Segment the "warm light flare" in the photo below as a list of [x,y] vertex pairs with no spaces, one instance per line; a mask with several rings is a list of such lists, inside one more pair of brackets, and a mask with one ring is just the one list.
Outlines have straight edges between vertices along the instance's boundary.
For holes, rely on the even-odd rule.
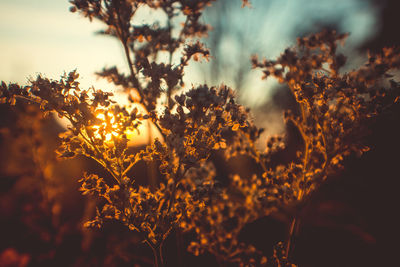
[[[91,126],[94,131],[95,138],[99,139],[103,138],[105,142],[111,142],[113,137],[116,137],[120,135],[119,127],[120,123],[118,120],[118,114],[117,116],[110,112],[101,112],[96,115],[97,120],[98,119],[102,121],[99,124]],[[124,133],[128,141],[128,146],[135,146],[139,145],[148,144],[154,140],[155,138],[162,139],[161,135],[153,124],[148,121],[143,121],[137,128],[133,129],[127,129]],[[131,104],[128,109],[131,110],[135,108],[139,109],[139,113],[146,113],[146,110],[139,104]]]
[[[103,121],[100,125],[95,125],[91,127],[95,130],[94,133],[96,138],[102,138],[102,136],[100,132],[101,129],[105,129],[103,130],[105,133],[104,132],[105,141],[107,142],[111,141],[113,136],[117,137],[118,135],[117,128],[118,130],[118,123],[114,122],[116,121],[115,115],[109,112],[107,114],[107,119],[104,113],[100,113],[95,117]],[[110,117],[109,122],[108,124],[107,121],[108,117],[109,119]],[[110,132],[106,132],[107,130],[111,131]]]
[[[128,146],[136,146],[150,144],[148,143],[155,139],[155,138],[162,139],[162,135],[158,131],[155,126],[147,121],[143,121],[135,130],[127,129],[124,133],[128,140]],[[119,136],[118,127],[118,118],[114,116],[114,114],[110,112],[106,112],[107,116],[105,115],[104,111],[97,113],[96,118],[102,121],[98,124],[90,126],[94,133],[94,137],[98,139],[104,138],[105,142],[110,142],[113,136]],[[129,111],[136,107],[141,114],[146,114],[146,110],[144,109],[142,105],[135,103],[130,103],[127,108]],[[60,118],[57,116],[53,116],[60,124],[60,125],[66,129],[71,125],[69,121],[65,118]],[[117,94],[117,98],[118,102],[123,102],[127,96],[124,94]],[[109,125],[107,129],[107,118],[109,118]],[[103,131],[104,137],[101,136],[100,131]]]

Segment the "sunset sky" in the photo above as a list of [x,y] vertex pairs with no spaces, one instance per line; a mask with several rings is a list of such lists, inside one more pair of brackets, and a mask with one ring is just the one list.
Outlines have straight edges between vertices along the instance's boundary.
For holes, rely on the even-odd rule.
[[[126,70],[123,52],[119,43],[111,38],[96,35],[93,33],[103,28],[99,22],[90,22],[77,14],[69,12],[70,3],[66,0],[0,0],[0,80],[25,84],[29,77],[34,77],[40,73],[57,80],[64,71],[68,72],[76,68],[81,76],[81,83],[83,87],[94,86],[113,91],[115,88],[103,81],[98,80],[92,73],[105,67],[116,65]],[[347,43],[351,46],[363,41],[373,34],[377,26],[375,21],[374,12],[364,1],[354,0],[320,1],[312,0],[252,0],[253,8],[236,9],[231,12],[232,16],[223,19],[228,23],[233,23],[240,27],[263,48],[263,56],[276,56],[288,45],[294,42],[294,31],[313,27],[313,23],[320,21],[330,21],[336,18],[340,18],[342,30],[352,33]],[[203,83],[206,78],[202,77],[196,69],[192,68],[187,71],[186,83],[191,84]],[[227,40],[225,46],[227,52],[234,53],[236,46]],[[254,78],[256,82],[248,81],[256,91],[259,78],[258,73]],[[231,77],[227,74],[223,81],[229,85]],[[232,5],[240,6],[240,0],[232,1]]]

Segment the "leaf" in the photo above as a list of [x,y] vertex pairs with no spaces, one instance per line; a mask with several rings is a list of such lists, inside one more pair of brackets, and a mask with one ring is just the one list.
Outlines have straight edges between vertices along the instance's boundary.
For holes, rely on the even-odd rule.
[[240,125],[239,123],[235,123],[232,127],[232,131],[237,131],[239,129]]
[[219,145],[221,149],[226,149],[227,146],[225,142],[220,142]]

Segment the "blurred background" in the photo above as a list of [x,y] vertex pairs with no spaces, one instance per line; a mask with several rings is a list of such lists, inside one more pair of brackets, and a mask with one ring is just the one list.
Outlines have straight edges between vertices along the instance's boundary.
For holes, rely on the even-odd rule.
[[[351,34],[346,43],[347,53],[352,55],[352,65],[362,62],[365,48],[371,48],[376,39],[383,40],[382,35],[391,35],[384,19],[385,12],[391,12],[389,6],[394,5],[397,1],[370,0],[252,0],[250,8],[242,8],[239,0],[222,0],[214,3],[204,14],[203,21],[211,25],[213,29],[204,41],[213,53],[211,62],[192,63],[186,71],[185,83],[189,87],[203,83],[213,85],[226,84],[237,90],[241,102],[259,114],[257,122],[267,129],[269,134],[282,133],[284,128],[279,115],[282,112],[270,103],[278,84],[273,79],[260,83],[260,73],[251,70],[250,59],[251,55],[257,54],[261,57],[273,58],[277,56],[287,47],[294,44],[297,37],[326,28],[331,28]],[[83,88],[94,87],[118,93],[118,89],[105,81],[97,78],[93,73],[107,66],[116,66],[123,70],[127,70],[123,49],[117,41],[111,38],[94,34],[103,28],[97,21],[90,22],[86,19],[70,12],[68,0],[43,0],[39,1],[19,0],[1,0],[0,8],[0,80],[16,82],[24,85],[29,78],[41,74],[56,80],[65,72],[77,69],[80,74],[80,81]],[[147,21],[144,17],[136,22]],[[391,38],[397,38],[395,33]]]
[[[17,107],[21,114],[0,105],[0,168],[0,266],[131,266],[134,261],[140,266],[152,266],[151,251],[137,243],[137,236],[131,234],[129,239],[121,227],[111,225],[102,232],[92,232],[82,229],[82,223],[92,215],[96,202],[79,195],[77,179],[84,169],[101,173],[92,161],[84,159],[56,163],[52,152],[57,146],[57,135],[64,129],[51,118],[40,119],[36,108]],[[287,47],[295,44],[296,38],[328,28],[351,33],[345,44],[345,54],[350,56],[349,69],[362,64],[368,50],[377,50],[385,46],[399,45],[400,37],[398,27],[400,18],[397,14],[400,4],[395,0],[251,0],[251,7],[242,9],[240,0],[219,0],[205,11],[203,20],[213,28],[205,42],[211,51],[212,59],[208,62],[192,63],[186,71],[185,82],[189,87],[204,83],[211,85],[227,84],[236,90],[241,103],[252,108],[257,125],[266,128],[266,135],[286,133],[293,143],[300,142],[282,122],[282,111],[295,105],[288,90],[272,80],[260,81],[261,74],[251,69],[250,56],[256,54],[260,57],[275,58]],[[371,151],[360,159],[351,158],[346,163],[346,171],[330,180],[311,201],[308,218],[299,234],[295,257],[300,266],[388,266],[395,262],[399,230],[397,189],[399,185],[398,164],[400,111],[384,116],[371,127]],[[0,0],[0,80],[26,84],[29,78],[41,74],[56,80],[65,72],[77,69],[80,74],[80,81],[83,88],[92,86],[114,92],[119,90],[93,74],[106,66],[117,66],[123,70],[127,69],[122,48],[116,40],[95,34],[104,27],[96,21],[91,23],[86,19],[69,12],[69,3],[65,0]],[[283,239],[287,223],[271,216],[255,222],[252,231],[245,228],[246,239],[268,255],[273,244]],[[215,266],[215,261],[209,254],[195,259],[189,254],[185,254],[185,262],[192,262],[191,266]],[[171,257],[168,266],[176,266],[174,244],[166,252]],[[263,230],[261,238],[254,229]],[[270,240],[260,239],[270,235]],[[176,240],[168,240],[172,245]]]

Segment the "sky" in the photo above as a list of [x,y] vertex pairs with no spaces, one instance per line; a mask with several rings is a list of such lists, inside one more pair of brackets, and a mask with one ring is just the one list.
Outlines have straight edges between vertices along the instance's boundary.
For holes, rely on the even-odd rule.
[[[81,88],[88,88],[92,86],[115,93],[119,90],[104,80],[99,79],[93,74],[106,66],[110,67],[115,65],[124,71],[127,71],[124,53],[120,44],[112,38],[94,34],[103,28],[102,24],[96,21],[90,22],[76,13],[69,12],[70,3],[66,0],[0,0],[0,80],[26,84],[28,79],[40,74],[53,79],[59,79],[63,73],[76,69],[80,75]],[[242,64],[248,64],[248,58],[256,51],[261,57],[273,58],[278,55],[288,46],[293,44],[297,33],[315,28],[317,24],[339,21],[340,31],[352,33],[347,42],[348,47],[354,47],[373,36],[379,27],[376,17],[376,11],[370,7],[367,0],[252,0],[252,7],[241,9],[240,0],[229,0],[234,7],[218,18],[231,25],[245,37],[248,44],[243,62],[237,62],[237,53],[243,52],[241,47],[229,36],[223,41],[222,48],[227,66],[224,73],[217,82],[232,85],[236,68]],[[273,87],[273,81],[261,82],[259,73],[255,72],[246,78],[247,94],[246,104],[251,106],[263,103],[268,94],[263,93],[266,86]],[[195,62],[186,70],[185,83],[190,86],[210,82]],[[208,24],[207,15],[201,19]],[[204,69],[204,64],[212,64],[212,60],[208,63],[201,63]],[[213,14],[209,10],[208,17]]]
[[57,79],[65,72],[77,69],[80,74],[82,85],[89,87],[93,85],[106,86],[110,87],[107,83],[96,80],[94,72],[100,70],[105,66],[120,65],[124,66],[123,51],[114,39],[96,35],[93,33],[103,28],[97,21],[92,23],[76,14],[69,12],[70,3],[65,0],[0,0],[0,80],[16,82],[26,84],[28,77],[34,77],[40,73],[50,78]]
[[[215,17],[222,22],[224,29],[231,30],[232,34],[223,39],[219,51],[219,56],[224,58],[224,70],[218,82],[234,80],[238,70],[243,64],[248,63],[252,54],[257,54],[260,58],[264,57],[272,59],[280,54],[289,46],[293,45],[298,37],[307,33],[320,31],[321,27],[335,25],[340,32],[347,32],[351,34],[346,42],[346,51],[354,56],[355,48],[373,36],[379,28],[379,24],[377,20],[377,10],[372,8],[369,0],[251,0],[252,8],[240,8],[240,5],[235,5],[236,0],[222,0],[230,4],[228,9],[205,14],[205,21],[210,21],[211,25],[216,21]],[[265,83],[260,83],[260,73],[253,71],[245,77],[246,90],[242,99],[249,105],[257,105],[265,103],[265,98],[268,94],[260,95],[259,92],[264,91]],[[274,83],[273,79],[266,82],[272,87]],[[242,37],[235,39],[235,34]]]
[[[84,87],[94,85],[111,89],[110,85],[97,79],[92,74],[104,67],[116,65],[126,70],[123,51],[119,43],[111,38],[93,34],[103,27],[97,21],[91,22],[75,13],[69,12],[70,3],[66,0],[0,0],[0,80],[25,83],[29,77],[33,77],[40,73],[50,78],[58,79],[64,71],[68,72],[76,68],[81,75],[81,82]],[[261,56],[273,57],[279,54],[283,49],[294,41],[293,32],[313,27],[315,23],[322,21],[327,22],[340,17],[342,30],[352,32],[349,41],[350,45],[366,39],[374,33],[376,26],[374,10],[370,9],[365,0],[252,0],[252,8],[241,9],[239,1],[231,0],[233,5],[237,5],[227,16],[221,19],[236,26],[263,49]],[[195,74],[196,70],[192,68],[188,74],[193,84],[204,82],[204,78]],[[235,44],[227,39],[224,46],[225,50],[232,54],[238,49]]]

